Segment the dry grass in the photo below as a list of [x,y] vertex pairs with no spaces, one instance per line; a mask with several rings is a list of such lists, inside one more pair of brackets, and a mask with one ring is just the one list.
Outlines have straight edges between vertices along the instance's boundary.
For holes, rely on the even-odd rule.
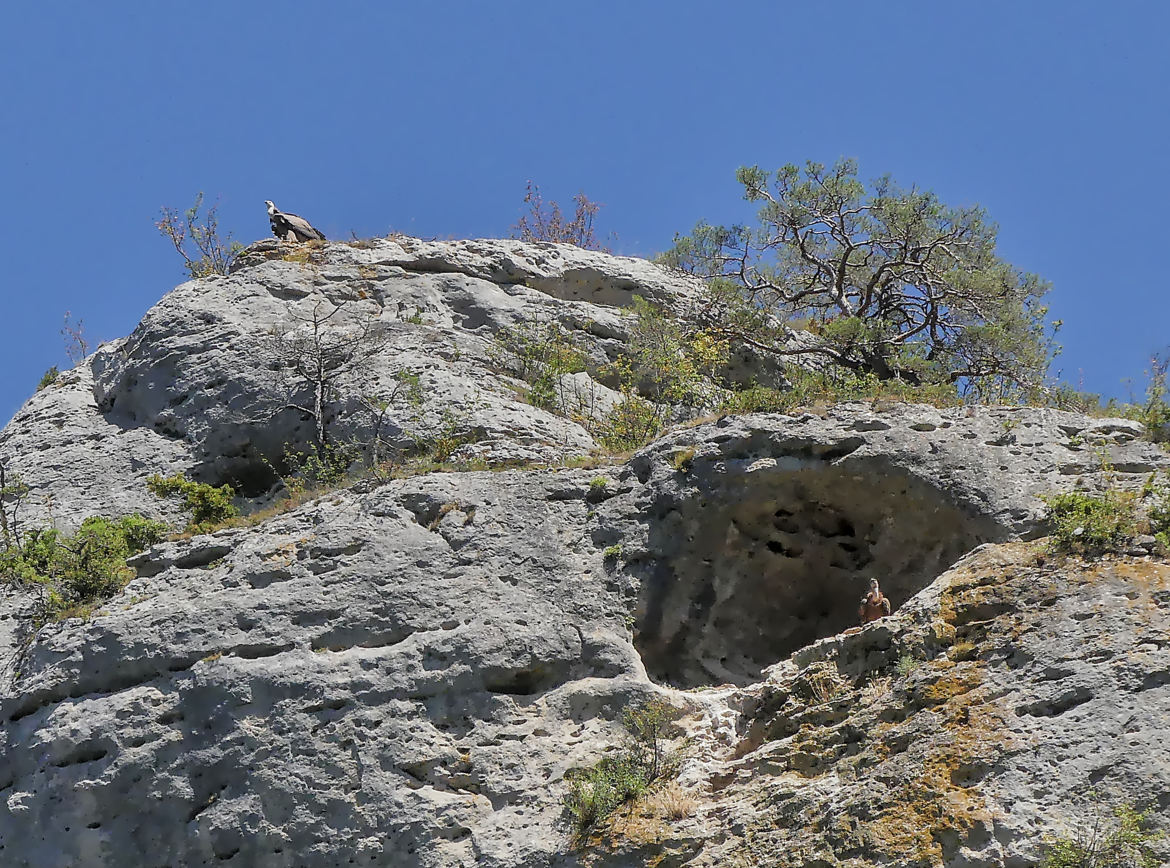
[[891,676],[874,676],[869,679],[861,691],[862,700],[867,704],[872,704],[880,700],[891,692],[892,680]]
[[261,510],[245,515],[238,515],[216,524],[208,526],[202,526],[197,530],[187,530],[171,535],[168,539],[172,541],[184,540],[226,529],[254,527],[268,520],[284,514],[309,502],[322,497],[339,489],[327,487],[319,487],[299,491]]
[[677,783],[672,781],[653,796],[652,800],[662,815],[673,821],[679,821],[693,814],[699,803],[696,797]]
[[821,668],[809,673],[807,677],[810,692],[814,700],[818,703],[827,702],[843,689],[846,683],[844,679],[834,670],[830,668]]
[[[226,529],[253,527],[332,493],[345,490],[362,481],[371,480],[382,482],[412,478],[433,473],[530,471],[568,469],[593,469],[613,466],[626,460],[630,455],[613,455],[601,452],[544,462],[506,462],[490,463],[482,459],[448,462],[434,460],[433,456],[421,456],[402,462],[386,462],[362,474],[349,476],[337,483],[296,490],[284,498],[263,509],[244,515],[238,515],[216,524],[199,526],[198,530],[189,529],[170,535],[169,540],[180,541]],[[461,506],[456,502],[444,505],[444,510],[431,526],[432,531],[446,513]],[[469,508],[465,525],[474,521],[474,508]]]

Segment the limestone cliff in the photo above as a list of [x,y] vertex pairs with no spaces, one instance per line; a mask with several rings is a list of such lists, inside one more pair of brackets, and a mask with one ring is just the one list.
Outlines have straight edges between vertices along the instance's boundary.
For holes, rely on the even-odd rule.
[[[645,263],[561,246],[499,241],[429,243],[399,238],[294,252],[272,241],[253,246],[232,275],[186,283],[165,296],[129,338],[107,345],[26,404],[0,436],[0,457],[30,483],[39,514],[68,527],[90,514],[166,509],[144,493],[146,476],[177,471],[237,486],[256,507],[269,501],[282,447],[308,441],[305,419],[285,411],[264,363],[272,332],[326,299],[353,322],[377,322],[386,348],[352,391],[387,391],[400,370],[419,374],[429,400],[390,408],[390,422],[407,438],[458,426],[473,433],[463,453],[495,466],[541,461],[542,468],[436,473],[343,488],[257,525],[158,544],[133,560],[138,577],[91,618],[48,624],[29,638],[21,590],[0,597],[0,864],[16,866],[562,866],[597,865],[1036,866],[1044,836],[1069,832],[1089,788],[1165,811],[1170,807],[1170,569],[1145,551],[1088,565],[1047,554],[1040,495],[1073,486],[1137,488],[1169,460],[1131,423],[1039,409],[842,405],[813,414],[729,417],[675,430],[626,460],[587,470],[548,466],[597,446],[585,427],[526,403],[490,354],[493,335],[522,321],[553,321],[576,334],[590,356],[580,386],[605,395],[605,363],[623,354],[634,294],[681,311],[694,300],[695,284]],[[585,841],[575,841],[561,805],[569,769],[592,764],[619,740],[622,710],[655,695],[668,700],[690,742],[678,782],[693,806],[676,816],[653,799],[637,804]],[[896,614],[852,631],[865,578],[880,576]],[[358,404],[340,407],[332,423],[360,434],[374,423]]]

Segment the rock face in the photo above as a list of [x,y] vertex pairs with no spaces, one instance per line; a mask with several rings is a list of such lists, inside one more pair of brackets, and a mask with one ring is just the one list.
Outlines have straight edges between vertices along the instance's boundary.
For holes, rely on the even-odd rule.
[[[376,427],[393,444],[409,448],[416,440],[454,433],[469,441],[464,453],[492,462],[552,460],[587,453],[598,445],[582,426],[522,400],[525,384],[506,375],[493,355],[493,338],[505,329],[532,323],[557,325],[588,353],[588,371],[578,376],[578,390],[600,404],[614,400],[602,369],[623,352],[635,293],[671,309],[693,301],[696,284],[640,260],[608,256],[564,245],[493,241],[429,243],[400,239],[301,248],[270,241],[251,246],[231,275],[186,282],[162,299],[129,337],[102,346],[91,358],[28,401],[0,437],[0,459],[34,488],[33,513],[72,527],[91,514],[144,510],[166,517],[166,507],[143,495],[146,476],[183,471],[199,481],[231,484],[248,498],[261,497],[278,482],[275,471],[286,449],[300,449],[312,440],[314,422],[288,404],[311,405],[310,387],[288,373],[295,342],[278,342],[274,331],[306,338],[316,313],[323,329],[341,336],[366,334],[380,346],[371,362],[342,376],[339,384],[352,397],[330,408],[328,422],[336,439],[370,439]],[[418,374],[422,402],[408,400],[396,375]],[[390,401],[385,418],[353,396]]]
[[[163,543],[133,559],[139,576],[92,618],[47,625],[30,638],[20,589],[0,596],[0,864],[16,866],[558,866],[603,865],[1036,866],[1044,834],[1068,834],[1087,789],[1170,809],[1170,568],[1148,556],[1089,564],[1051,560],[1043,547],[1042,493],[1112,484],[1136,489],[1168,460],[1132,423],[1036,409],[963,409],[847,404],[816,414],[731,417],[671,432],[624,462],[602,467],[439,473],[340,490],[255,526]],[[316,262],[288,262],[279,243],[255,245],[232,276],[182,285],[156,306],[130,338],[109,346],[27,404],[0,437],[0,456],[15,464],[60,522],[143,508],[142,478],[176,470],[265,489],[264,468],[287,437],[308,437],[303,418],[278,412],[281,395],[261,364],[270,329],[327,298],[355,327],[376,320],[394,348],[357,385],[390,388],[395,370],[412,369],[449,406],[398,407],[397,426],[436,430],[455,418],[478,431],[475,455],[548,460],[593,448],[586,429],[523,403],[489,358],[488,336],[530,317],[563,323],[590,348],[592,373],[621,351],[633,294],[684,307],[694,287],[646,264],[557,246],[494,242],[428,243],[399,239],[315,250]],[[679,781],[694,805],[684,812],[645,802],[587,842],[575,841],[561,807],[566,771],[594,763],[621,738],[621,713],[652,696],[667,699],[692,742]],[[896,606],[895,616],[850,633],[866,578],[876,574]],[[337,425],[370,425],[357,406],[339,408]]]
[[639,645],[654,680],[682,687],[757,680],[761,669],[816,639],[854,625],[867,576],[876,576],[895,606],[904,603],[960,557],[982,542],[1034,536],[1042,527],[1043,505],[1037,496],[1068,488],[1074,478],[1090,489],[1105,485],[1102,460],[1112,467],[1114,483],[1136,489],[1167,459],[1163,452],[1137,438],[1141,428],[1122,420],[1091,420],[1050,410],[1002,408],[975,413],[894,404],[879,410],[863,404],[845,404],[819,415],[735,417],[669,434],[632,460],[631,467],[654,495],[634,499],[616,528],[640,587]]
[[[1038,864],[1041,841],[1056,836],[1080,838],[1099,811],[1108,821],[1109,813],[1089,796],[1094,789],[1109,803],[1126,800],[1143,803],[1164,827],[1170,802],[1170,649],[1166,627],[1170,606],[1170,565],[1145,561],[1114,560],[1090,566],[1050,561],[1041,543],[981,546],[895,614],[860,631],[821,640],[769,670],[765,682],[707,698],[707,709],[718,709],[722,701],[739,711],[737,731],[722,752],[704,743],[698,754],[716,758],[689,770],[696,791],[706,784],[706,803],[687,821],[671,823],[646,807],[596,845],[608,865],[633,865],[649,852],[665,854],[664,864],[836,866],[1032,866]],[[701,740],[717,730],[710,711],[696,715],[692,730]],[[1163,840],[1158,865],[1170,857]]]

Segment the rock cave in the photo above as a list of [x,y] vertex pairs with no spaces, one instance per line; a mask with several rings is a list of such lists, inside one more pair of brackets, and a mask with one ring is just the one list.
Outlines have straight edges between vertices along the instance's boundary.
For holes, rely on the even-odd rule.
[[870,577],[876,577],[895,610],[976,545],[1003,536],[993,522],[964,514],[938,489],[898,469],[863,460],[835,466],[815,459],[758,459],[742,472],[730,474],[726,463],[693,469],[693,484],[678,491],[671,501],[658,504],[649,532],[649,559],[637,567],[641,580],[634,639],[652,680],[681,688],[729,683],[743,686],[759,680],[764,669],[806,645],[857,624],[859,604]]

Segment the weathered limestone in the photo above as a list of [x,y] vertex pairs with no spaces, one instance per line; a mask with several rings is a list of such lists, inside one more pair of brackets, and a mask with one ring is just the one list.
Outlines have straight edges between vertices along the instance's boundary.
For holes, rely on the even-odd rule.
[[[597,444],[582,426],[523,401],[523,385],[500,370],[492,354],[493,337],[503,329],[527,323],[558,323],[588,351],[592,375],[577,374],[572,388],[593,396],[601,410],[614,401],[601,369],[623,351],[634,293],[677,308],[693,299],[696,283],[640,260],[615,257],[563,245],[495,241],[427,243],[401,238],[317,248],[262,242],[252,246],[230,277],[213,277],[182,284],[155,305],[129,337],[103,345],[85,362],[30,399],[0,436],[0,458],[33,487],[32,512],[71,527],[90,514],[141,510],[166,516],[166,507],[144,493],[148,475],[183,471],[201,482],[230,483],[246,497],[261,497],[278,482],[274,471],[286,450],[310,443],[314,422],[291,408],[278,369],[290,361],[274,344],[274,329],[307,329],[316,309],[320,317],[341,306],[325,327],[357,335],[364,328],[385,345],[366,368],[341,381],[351,400],[331,409],[328,422],[337,439],[369,439],[376,429],[400,448],[443,433],[464,436],[466,456],[491,462],[550,461],[589,453]],[[412,404],[395,377],[402,372],[418,374],[424,401]],[[394,398],[383,420],[355,397]]]
[[[590,469],[441,473],[341,490],[255,526],[159,544],[133,560],[139,576],[92,618],[51,624],[30,636],[27,591],[0,588],[0,864],[7,866],[398,866],[765,865],[1036,866],[1044,834],[1067,834],[1089,789],[1170,810],[1170,568],[1147,555],[1089,565],[1052,559],[1043,548],[1043,494],[1073,487],[1138,486],[1170,460],[1131,423],[1035,409],[949,409],[861,403],[812,414],[730,417],[671,432],[624,463]],[[308,250],[318,261],[288,262],[277,242],[255,245],[231,277],[184,284],[161,301],[131,337],[108,346],[28,403],[0,436],[0,452],[33,484],[33,504],[66,525],[92,513],[156,508],[141,492],[147,474],[180,470],[264,489],[263,461],[284,437],[307,436],[304,419],[271,415],[278,397],[261,359],[271,327],[328,296],[359,322],[373,311],[394,349],[363,385],[389,387],[395,370],[419,370],[429,394],[481,433],[470,454],[549,459],[590,449],[586,431],[518,400],[485,351],[491,333],[529,318],[552,319],[574,329],[600,364],[624,344],[624,304],[636,294],[685,305],[689,286],[647,264],[545,244],[393,240]],[[568,769],[594,763],[621,738],[621,713],[653,695],[671,701],[692,744],[679,784],[696,804],[680,818],[653,800],[576,846],[560,804]],[[849,629],[870,574],[895,601],[895,614],[859,631]],[[437,405],[395,407],[395,425],[433,432],[446,423]],[[341,408],[338,425],[367,425],[358,407]]]
[[[898,612],[859,631],[817,642],[770,671],[765,682],[720,697],[743,710],[734,735],[724,737],[725,751],[705,746],[690,773],[692,791],[704,793],[702,805],[684,822],[659,825],[658,853],[679,853],[688,865],[929,866],[1036,866],[1046,839],[1078,836],[1097,814],[1110,821],[1110,806],[1128,802],[1152,811],[1163,829],[1170,802],[1170,648],[1165,627],[1170,609],[1170,565],[1142,560],[1112,560],[1092,566],[1049,559],[1040,543],[981,547]],[[614,834],[602,848],[612,854],[599,865],[632,865],[628,854],[645,850],[638,841]],[[701,739],[717,729],[707,710],[690,723]],[[1164,840],[1156,844],[1163,861],[1170,855]]]
[[1101,456],[1111,465],[1113,484],[1136,489],[1167,459],[1164,452],[1137,437],[1141,428],[1124,420],[1091,420],[1069,413],[1038,409],[945,410],[905,405],[844,404],[823,415],[732,417],[669,434],[631,460],[631,469],[649,486],[619,502],[625,510],[613,533],[639,582],[639,647],[655,680],[683,687],[757,681],[762,668],[818,638],[857,623],[857,603],[874,575],[896,606],[913,596],[958,558],[982,542],[1032,536],[1041,531],[1044,509],[1038,497],[1077,485],[1092,490],[1107,484]]

